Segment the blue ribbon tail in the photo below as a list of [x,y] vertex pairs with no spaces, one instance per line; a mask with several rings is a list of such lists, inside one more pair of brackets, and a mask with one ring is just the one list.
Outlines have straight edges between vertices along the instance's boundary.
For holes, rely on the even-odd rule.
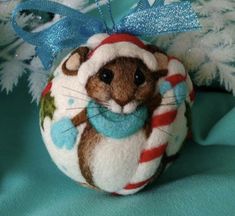
[[[74,48],[85,42],[91,36],[97,33],[101,33],[105,32],[103,24],[100,20],[89,16],[78,11],[58,3],[45,0],[32,0],[19,4],[13,12],[12,19],[12,25],[16,33],[27,42],[35,46],[36,46],[36,53],[39,57],[43,64],[46,69],[50,69],[54,60],[59,52],[65,49],[70,48]],[[48,27],[48,28],[41,31],[32,33],[26,31],[19,27],[16,20],[17,14],[25,10],[36,10],[58,14],[64,17],[60,19],[60,20]]]
[[120,21],[117,25],[118,32],[123,32],[133,34],[137,36],[154,36],[163,34],[172,33],[191,31],[201,28],[196,14],[192,8],[190,2],[184,1],[185,2],[180,2],[164,5],[159,6],[160,2],[158,2],[158,5],[145,10],[133,12],[134,13],[129,14],[120,20]]
[[133,12],[141,11],[146,9],[150,8],[150,5],[148,0],[140,0],[137,4],[137,5],[134,10]]
[[166,0],[155,0],[152,6],[153,7],[163,6],[165,1]]
[[40,47],[36,47],[35,50],[36,54],[40,59],[44,68],[44,69],[48,70],[52,67],[52,63],[57,53],[57,52],[54,51],[49,48],[42,46]]

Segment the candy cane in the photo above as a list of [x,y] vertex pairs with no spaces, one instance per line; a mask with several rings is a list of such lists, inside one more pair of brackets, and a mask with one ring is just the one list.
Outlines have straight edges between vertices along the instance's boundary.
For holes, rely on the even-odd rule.
[[[160,106],[153,112],[152,121],[152,132],[149,138],[140,155],[139,162],[135,173],[132,177],[128,184],[122,189],[114,193],[120,195],[132,194],[140,190],[148,184],[153,178],[156,172],[159,168],[161,164],[162,158],[165,153],[167,148],[171,143],[169,143],[170,136],[172,136],[172,127],[181,106],[185,106],[184,102],[178,107],[175,100],[175,96],[174,87],[180,83],[183,82],[186,82],[188,91],[185,97],[186,101],[192,103],[194,98],[193,87],[191,81],[189,77],[185,71],[184,67],[180,61],[174,58],[169,58],[168,67],[168,77],[163,78],[159,81],[159,85],[165,82],[169,82],[173,88],[165,92],[162,96],[162,101]],[[166,104],[171,104],[169,106]]]

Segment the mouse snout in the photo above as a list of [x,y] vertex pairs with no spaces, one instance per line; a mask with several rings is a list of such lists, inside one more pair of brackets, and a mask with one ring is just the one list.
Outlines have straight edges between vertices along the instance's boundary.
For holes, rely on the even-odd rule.
[[129,103],[130,100],[128,98],[126,99],[122,98],[120,99],[114,98],[114,100],[116,103],[122,107]]
[[134,99],[135,91],[135,86],[132,84],[131,80],[126,77],[126,75],[122,75],[122,76],[115,80],[114,81],[111,85],[111,96],[114,101],[119,105],[122,107],[123,107]]
[[112,98],[116,103],[122,107],[123,107],[128,104],[128,103],[134,99],[134,90],[131,88],[127,86],[123,86],[122,88],[118,88],[113,91],[112,94]]
[[118,104],[115,100],[111,99],[109,102],[109,107],[111,110],[112,111],[116,113],[122,113],[126,114],[130,113],[134,111],[138,105],[138,102],[134,101],[136,100],[132,100],[131,102],[129,102],[122,106],[123,105]]

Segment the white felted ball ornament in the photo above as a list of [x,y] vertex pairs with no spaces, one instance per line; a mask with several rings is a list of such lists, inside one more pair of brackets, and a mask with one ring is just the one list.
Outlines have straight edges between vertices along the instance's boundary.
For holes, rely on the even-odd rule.
[[188,129],[186,115],[193,99],[193,90],[191,81],[182,64],[179,60],[167,56],[133,36],[126,34],[115,34],[110,36],[106,35],[96,35],[89,39],[87,44],[75,50],[63,60],[54,73],[42,95],[40,117],[42,135],[48,150],[53,160],[62,172],[83,185],[112,193],[123,194],[131,194],[137,192],[154,179],[179,151],[185,139]]
[[[25,2],[19,5],[13,13],[13,26],[18,35],[30,43],[36,46],[36,51],[44,66],[48,69],[59,52],[69,48],[76,48],[64,58],[55,70],[42,93],[40,105],[40,126],[43,139],[52,159],[61,171],[74,180],[82,185],[95,189],[115,194],[126,195],[135,193],[160,176],[164,170],[176,157],[188,133],[189,125],[188,119],[190,108],[194,99],[194,93],[192,83],[183,65],[178,59],[168,56],[158,48],[143,41],[138,36],[157,35],[168,32],[181,32],[195,29],[199,26],[196,17],[188,2],[177,3],[164,5],[164,1],[157,1],[151,7],[146,0],[141,0],[133,10],[115,25],[109,4],[109,9],[114,26],[111,30],[104,22],[57,3],[39,0]],[[40,32],[29,33],[18,27],[16,21],[16,14],[21,11],[34,9],[57,13],[65,17],[47,29]],[[102,11],[96,0],[101,17]]]

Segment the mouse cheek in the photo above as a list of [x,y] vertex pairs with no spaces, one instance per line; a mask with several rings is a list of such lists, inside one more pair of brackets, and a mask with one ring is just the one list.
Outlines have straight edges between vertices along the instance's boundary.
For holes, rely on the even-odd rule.
[[92,95],[94,95],[94,99],[96,99],[101,102],[106,102],[110,100],[110,95],[108,91],[103,89],[99,89]]
[[135,100],[139,102],[140,104],[144,102],[145,100],[145,96],[142,92],[138,90],[135,95]]
[[106,102],[107,101],[110,99],[110,91],[109,87],[106,86],[99,82],[89,82],[86,87],[88,96],[98,101]]
[[97,98],[103,102],[106,102],[110,100],[111,96],[110,90],[110,86],[105,85],[105,84],[102,83],[98,86],[97,87],[95,93]]
[[154,94],[154,86],[152,85],[147,85],[143,86],[137,89],[136,93],[135,94],[135,99],[138,101],[143,102],[149,100]]

